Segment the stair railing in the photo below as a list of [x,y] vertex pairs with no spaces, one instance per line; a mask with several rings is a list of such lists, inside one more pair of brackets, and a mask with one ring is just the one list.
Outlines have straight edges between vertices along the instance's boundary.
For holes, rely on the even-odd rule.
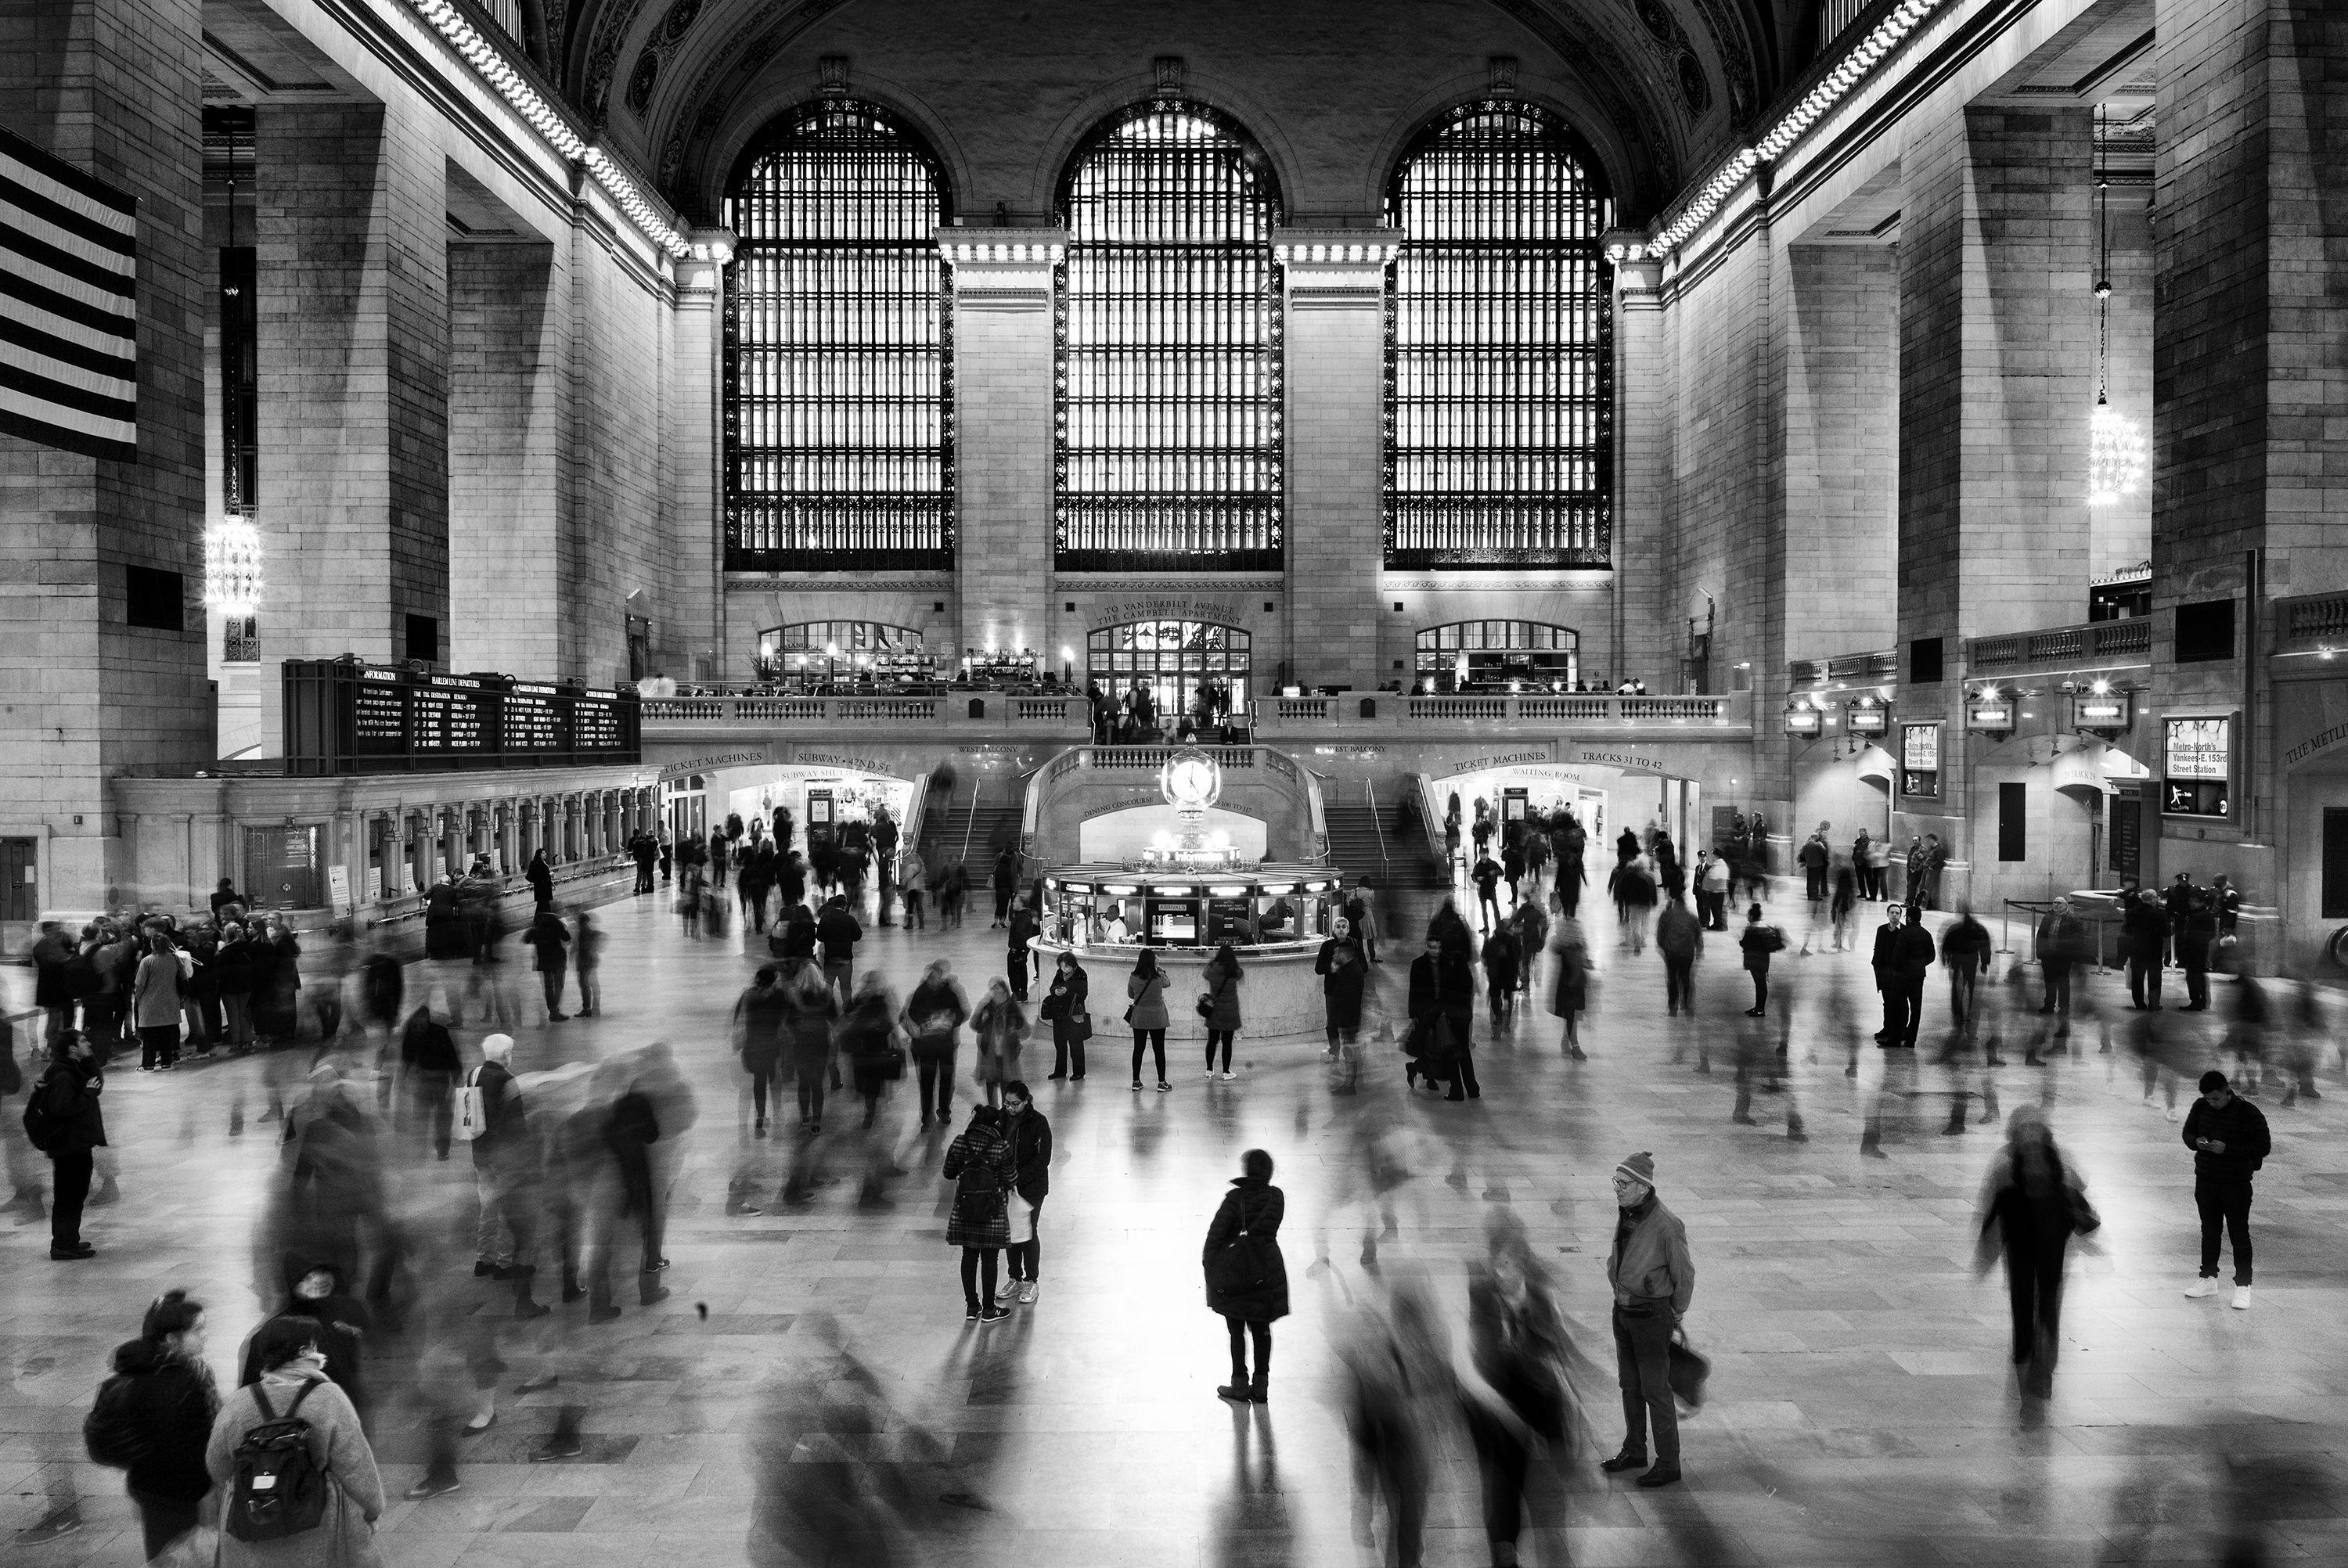
[[1392,879],[1390,862],[1387,853],[1382,815],[1375,794],[1374,781],[1365,778],[1364,782],[1365,792],[1368,804],[1380,861],[1382,885],[1391,886]]

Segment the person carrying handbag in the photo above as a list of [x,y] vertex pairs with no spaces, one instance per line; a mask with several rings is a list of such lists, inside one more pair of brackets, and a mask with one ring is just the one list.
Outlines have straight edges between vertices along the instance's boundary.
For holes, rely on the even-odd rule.
[[961,1276],[965,1300],[965,1321],[992,1325],[1012,1315],[995,1301],[999,1252],[1010,1243],[1007,1195],[1016,1175],[1014,1154],[1002,1127],[1002,1113],[994,1106],[975,1104],[967,1125],[949,1147],[942,1174],[958,1183],[945,1237],[949,1245],[962,1248]]
[[1055,1066],[1048,1077],[1050,1081],[1081,1081],[1086,1074],[1085,1045],[1093,1031],[1087,1007],[1089,985],[1088,976],[1073,953],[1064,952],[1057,957],[1048,994],[1042,1005],[1040,1016],[1051,1023],[1055,1052]]
[[1024,1010],[1010,994],[1005,981],[999,979],[990,981],[988,991],[970,1019],[978,1052],[973,1080],[983,1087],[989,1104],[999,1104],[1001,1084],[1018,1076],[1018,1054],[1030,1026]]
[[1199,999],[1198,1009],[1207,1029],[1206,1071],[1209,1081],[1216,1076],[1217,1053],[1220,1048],[1221,1079],[1232,1081],[1231,1052],[1236,1035],[1242,1024],[1239,998],[1242,970],[1234,948],[1227,944],[1220,946],[1201,972],[1207,989]]
[[[1284,1194],[1270,1183],[1275,1164],[1267,1151],[1251,1148],[1242,1154],[1242,1175],[1233,1179],[1208,1231],[1202,1252],[1207,1306],[1226,1320],[1231,1363],[1231,1382],[1216,1389],[1219,1398],[1235,1403],[1267,1404],[1272,1323],[1289,1313],[1288,1282],[1276,1235],[1284,1215]],[[1254,1369],[1251,1376],[1247,1363],[1249,1340],[1254,1344]]]

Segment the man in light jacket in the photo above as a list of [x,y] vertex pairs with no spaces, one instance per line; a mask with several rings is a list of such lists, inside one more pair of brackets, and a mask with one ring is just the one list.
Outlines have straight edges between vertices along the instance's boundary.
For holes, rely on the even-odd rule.
[[1654,1184],[1654,1159],[1650,1152],[1632,1153],[1615,1168],[1612,1181],[1620,1215],[1605,1270],[1613,1293],[1612,1327],[1626,1428],[1623,1448],[1600,1467],[1610,1473],[1648,1466],[1648,1426],[1654,1435],[1653,1466],[1639,1478],[1641,1487],[1653,1489],[1682,1479],[1675,1405],[1669,1381],[1669,1350],[1674,1334],[1692,1300],[1695,1274],[1681,1221],[1662,1204]]

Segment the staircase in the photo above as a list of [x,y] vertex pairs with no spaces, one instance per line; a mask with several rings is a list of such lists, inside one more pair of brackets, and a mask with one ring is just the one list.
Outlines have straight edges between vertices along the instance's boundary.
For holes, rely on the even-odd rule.
[[1366,878],[1384,889],[1438,889],[1446,885],[1424,842],[1405,843],[1395,838],[1390,832],[1391,803],[1378,803],[1367,790],[1356,799],[1323,798],[1323,819],[1327,829],[1331,861],[1341,871],[1345,886],[1355,886]]
[[1023,780],[987,776],[973,769],[969,775],[957,779],[952,790],[932,797],[923,818],[922,842],[925,856],[939,876],[956,864],[966,866],[973,887],[985,887],[992,876],[994,856],[1004,847],[1017,848],[1023,809]]

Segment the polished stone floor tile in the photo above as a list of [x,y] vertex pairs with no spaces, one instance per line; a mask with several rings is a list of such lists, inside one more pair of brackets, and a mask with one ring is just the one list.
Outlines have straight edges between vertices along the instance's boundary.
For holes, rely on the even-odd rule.
[[[2124,1047],[1994,1075],[2000,1108],[2041,1102],[2107,1224],[2072,1255],[2054,1398],[2027,1411],[2013,1389],[2003,1279],[1974,1268],[1980,1184],[2001,1132],[1982,1116],[1982,1079],[1850,1044],[1836,1018],[1874,1024],[1864,964],[1847,954],[1787,960],[1787,1059],[1751,1054],[1744,980],[1716,944],[1700,973],[1697,1019],[1665,1018],[1658,959],[1616,950],[1608,921],[1591,927],[1601,968],[1578,1064],[1536,998],[1498,1032],[1478,1014],[1479,1101],[1460,1106],[1404,1093],[1397,1053],[1369,1060],[1362,1094],[1333,1097],[1315,1039],[1240,1039],[1237,1081],[1205,1081],[1189,1018],[1177,1020],[1167,1095],[1126,1091],[1127,1050],[1105,1033],[1082,1083],[1047,1083],[1048,1051],[1024,1063],[1057,1138],[1040,1301],[994,1327],[964,1323],[939,1166],[947,1135],[914,1125],[909,1083],[865,1134],[852,1095],[828,1104],[823,1135],[802,1141],[792,1104],[760,1140],[727,1041],[731,1000],[757,960],[739,933],[689,940],[651,898],[607,908],[606,1017],[546,1024],[519,963],[503,968],[526,1074],[668,1043],[695,1097],[698,1119],[674,1144],[664,1300],[647,1307],[618,1278],[619,1320],[590,1326],[582,1304],[518,1325],[505,1288],[470,1276],[474,1200],[466,1151],[439,1164],[404,1126],[380,1139],[390,1204],[415,1248],[409,1324],[370,1344],[371,1430],[394,1498],[425,1473],[427,1403],[469,1409],[477,1365],[493,1372],[497,1423],[458,1447],[461,1491],[387,1510],[379,1540],[397,1568],[802,1568],[955,1563],[955,1568],[1362,1568],[1385,1561],[1384,1512],[1360,1540],[1341,1339],[1403,1288],[1431,1295],[1465,1367],[1465,1292],[1496,1217],[1512,1218],[1551,1269],[1581,1352],[1581,1446],[1536,1462],[1522,1547],[1531,1564],[2075,1564],[2348,1561],[2347,1091],[2288,1108],[2264,1096],[2277,1150],[2258,1179],[2256,1307],[2183,1299],[2198,1246],[2188,1152]],[[265,1110],[276,1058],[112,1075],[107,1107],[122,1201],[90,1212],[91,1263],[51,1265],[44,1225],[16,1212],[0,1233],[0,1341],[11,1376],[0,1393],[0,1532],[12,1563],[100,1568],[138,1561],[138,1529],[118,1475],[87,1462],[78,1430],[107,1356],[158,1290],[184,1284],[211,1306],[219,1370],[259,1317],[267,1216],[286,1180]],[[1653,1150],[1699,1266],[1690,1337],[1715,1359],[1709,1404],[1684,1422],[1685,1483],[1651,1493],[1594,1469],[1620,1439],[1602,1266],[1614,1223],[1607,1176],[1632,1149]],[[1279,1326],[1269,1409],[1222,1405],[1223,1332],[1200,1299],[1200,1238],[1242,1149],[1278,1157],[1294,1314]],[[1474,1450],[1451,1406],[1421,1410],[1432,1465],[1425,1561],[1447,1567],[1488,1562]],[[975,923],[953,932],[875,929],[859,957],[901,994],[931,958],[949,958],[973,993],[1002,968],[1001,935]],[[583,1435],[576,1460],[529,1461],[567,1409]],[[416,967],[410,989],[464,996],[470,975]],[[1732,1122],[1740,1050],[1756,1071],[1749,1126]],[[1397,951],[1375,986],[1396,1008],[1406,977]],[[1928,989],[1928,1045],[1945,1029],[1945,987]],[[891,1160],[906,1173],[867,1191],[867,1172]],[[1885,1158],[1861,1153],[1872,1121]]]

